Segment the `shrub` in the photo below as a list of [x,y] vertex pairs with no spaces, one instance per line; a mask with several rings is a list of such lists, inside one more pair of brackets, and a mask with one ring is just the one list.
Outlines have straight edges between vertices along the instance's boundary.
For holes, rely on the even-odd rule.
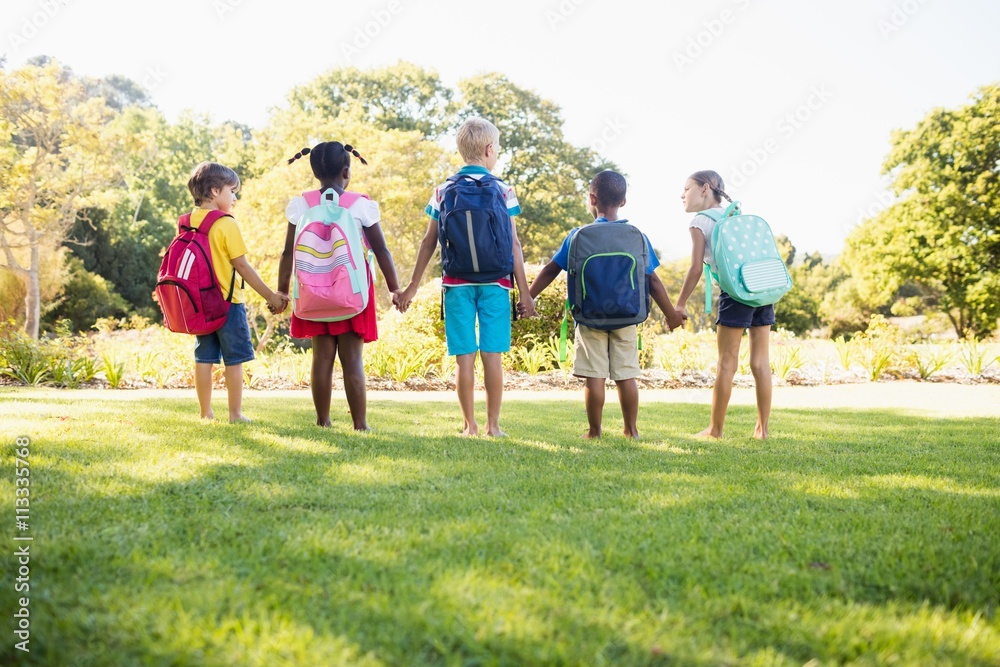
[[945,346],[922,346],[912,348],[906,356],[906,361],[915,369],[922,380],[927,380],[947,366],[951,361],[954,355],[951,349]]
[[856,357],[859,358],[871,381],[877,381],[897,364],[898,360],[897,350],[901,349],[903,340],[902,332],[899,327],[888,322],[882,315],[876,314],[871,317],[870,323],[866,331],[853,339],[850,344],[855,348]]

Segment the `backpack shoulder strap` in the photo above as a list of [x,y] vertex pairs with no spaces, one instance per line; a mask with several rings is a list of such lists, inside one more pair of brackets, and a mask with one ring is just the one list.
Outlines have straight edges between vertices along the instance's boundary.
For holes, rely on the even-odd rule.
[[211,229],[218,220],[225,217],[232,217],[231,215],[220,210],[216,209],[209,212],[196,230],[206,235],[208,235]]
[[187,231],[191,231],[195,229],[191,227],[191,214],[189,213],[181,216],[178,220],[178,233],[181,234]]
[[321,195],[321,190],[313,190],[311,191],[303,192],[301,196],[304,198],[307,204],[310,208],[316,206],[320,205]]

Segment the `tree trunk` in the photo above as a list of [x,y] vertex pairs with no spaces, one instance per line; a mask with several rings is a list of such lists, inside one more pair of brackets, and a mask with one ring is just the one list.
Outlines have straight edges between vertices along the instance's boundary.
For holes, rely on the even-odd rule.
[[39,268],[39,253],[37,236],[32,232],[31,237],[31,261],[27,275],[26,312],[25,332],[32,338],[37,340],[39,336],[40,314],[40,291]]

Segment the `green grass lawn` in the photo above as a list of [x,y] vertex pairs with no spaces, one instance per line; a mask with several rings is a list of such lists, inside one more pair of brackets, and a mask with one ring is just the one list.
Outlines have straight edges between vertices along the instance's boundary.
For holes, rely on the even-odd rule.
[[[457,404],[378,401],[369,406],[373,435],[349,433],[344,400],[336,401],[333,432],[317,430],[308,397],[247,398],[247,412],[259,420],[251,426],[200,423],[194,399],[131,400],[53,391],[41,398],[3,389],[0,405],[4,434],[3,507],[13,536],[14,436],[31,436],[31,654],[14,651],[12,565],[0,595],[5,609],[0,664],[74,665],[599,665],[1000,664],[1000,419],[928,419],[900,413],[776,410],[768,443],[752,442],[753,409],[734,407],[723,442],[703,442],[687,437],[705,426],[706,406],[643,404],[640,443],[613,436],[585,443],[582,401],[509,401],[505,406],[506,440],[462,439]],[[606,431],[619,432],[622,422],[612,393],[606,412]]]

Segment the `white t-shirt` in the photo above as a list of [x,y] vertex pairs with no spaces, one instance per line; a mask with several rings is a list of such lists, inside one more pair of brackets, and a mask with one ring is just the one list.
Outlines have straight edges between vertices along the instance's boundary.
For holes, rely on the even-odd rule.
[[[716,222],[710,217],[699,212],[689,224],[689,228],[695,228],[700,230],[704,236],[705,240],[705,246],[704,261],[709,264],[713,272],[718,273],[713,252],[711,246],[711,242],[712,236]],[[721,206],[710,209],[721,213],[725,212]]]
[[[380,222],[380,211],[378,202],[362,197],[356,200],[348,209],[352,216],[356,220],[364,227],[370,227]],[[286,217],[291,224],[296,224],[300,218],[310,207],[303,196],[298,196],[291,199],[286,208]]]

